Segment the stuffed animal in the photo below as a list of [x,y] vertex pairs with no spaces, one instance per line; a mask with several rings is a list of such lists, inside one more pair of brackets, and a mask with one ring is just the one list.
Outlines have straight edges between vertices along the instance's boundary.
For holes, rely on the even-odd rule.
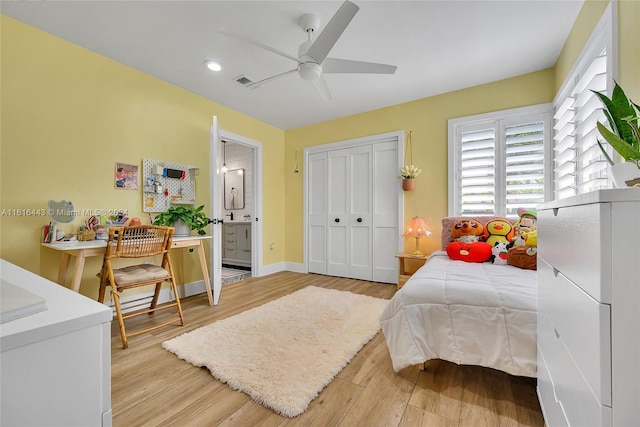
[[492,255],[491,260],[493,264],[500,265],[507,265],[507,243],[503,242],[496,242],[492,248]]
[[522,236],[525,242],[525,246],[530,247],[537,247],[537,230],[533,230],[533,231],[523,234]]
[[446,251],[449,257],[454,260],[459,260],[469,262],[481,263],[487,261],[491,258],[491,254],[492,249],[490,245],[484,242],[470,242],[472,243],[456,241],[447,245]]
[[521,246],[515,246],[508,250],[507,255],[507,264],[524,269],[537,270],[537,256],[536,252],[535,247]]
[[517,210],[519,217],[518,221],[514,225],[514,238],[517,238],[522,235],[537,230],[537,212],[533,209],[528,209],[520,208]]
[[506,219],[502,218],[498,218],[488,222],[484,227],[484,231],[485,241],[492,246],[497,242],[502,242],[509,243],[514,233],[513,227],[511,223]]
[[480,237],[483,233],[483,228],[482,224],[475,220],[462,220],[457,223],[453,225],[451,229],[454,240],[455,241],[471,243],[480,241]]

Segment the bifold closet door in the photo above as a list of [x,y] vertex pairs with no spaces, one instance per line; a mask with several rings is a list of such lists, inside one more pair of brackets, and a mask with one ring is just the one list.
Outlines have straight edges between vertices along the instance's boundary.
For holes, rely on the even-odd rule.
[[327,253],[327,274],[336,276],[372,280],[371,209],[371,175],[372,171],[371,154],[371,145],[351,149],[333,150],[328,153],[328,168]]
[[390,141],[310,154],[308,158],[308,206],[308,260],[309,272],[388,283],[395,283],[397,279],[397,262],[394,256],[398,249],[398,217],[399,189],[397,175],[397,142]]
[[308,181],[308,237],[308,267],[310,273],[327,274],[327,180],[327,164],[328,152],[309,154],[307,167]]

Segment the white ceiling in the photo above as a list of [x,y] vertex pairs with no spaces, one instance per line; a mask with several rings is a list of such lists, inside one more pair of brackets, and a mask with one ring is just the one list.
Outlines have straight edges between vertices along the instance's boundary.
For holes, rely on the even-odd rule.
[[[283,129],[288,129],[354,114],[552,67],[555,63],[582,4],[582,0],[361,1],[353,0],[361,8],[330,53],[331,57],[398,65],[395,75],[331,74],[325,76],[334,100],[325,103],[310,83],[294,73],[255,89],[246,88],[234,80],[243,75],[255,81],[295,68],[296,64],[287,59],[243,43],[218,32],[222,28],[250,37],[296,57],[299,45],[307,39],[297,22],[302,14],[313,13],[320,17],[323,27],[341,5],[340,1],[3,1],[0,6],[2,13],[209,99]],[[221,73],[212,73],[202,65],[206,59],[217,59],[225,66]]]

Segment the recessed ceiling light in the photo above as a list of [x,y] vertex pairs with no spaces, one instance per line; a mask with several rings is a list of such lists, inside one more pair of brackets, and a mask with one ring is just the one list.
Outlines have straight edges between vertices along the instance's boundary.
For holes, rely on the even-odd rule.
[[222,70],[222,66],[221,64],[217,62],[212,60],[209,60],[205,62],[205,65],[209,70],[214,71],[220,71]]

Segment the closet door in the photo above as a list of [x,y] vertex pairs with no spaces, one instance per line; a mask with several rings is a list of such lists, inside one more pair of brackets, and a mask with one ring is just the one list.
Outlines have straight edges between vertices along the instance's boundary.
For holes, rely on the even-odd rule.
[[402,195],[397,177],[398,165],[398,138],[390,139],[385,141],[360,144],[345,148],[338,147],[309,154],[307,158],[307,256],[309,272],[388,283],[395,283],[397,279],[397,262],[394,256],[401,245],[399,222]]
[[309,272],[320,274],[327,274],[327,160],[328,156],[327,152],[309,154],[307,167],[308,181],[308,264]]
[[372,159],[372,148],[370,144],[365,146],[359,147],[350,150],[346,182],[348,207],[347,216],[347,224],[348,238],[345,245],[348,251],[348,277],[364,280],[372,280],[372,218],[371,211],[373,188],[371,183],[373,166]]
[[350,149],[328,151],[328,165],[327,182],[328,186],[327,239],[327,275],[349,277],[348,251],[349,237],[348,223],[349,219],[348,211],[350,190],[348,184],[350,177]]
[[399,217],[398,206],[402,201],[402,196],[398,189],[397,146],[396,142],[387,142],[373,145],[372,162],[373,167],[372,182],[372,242],[372,277],[373,281],[385,283],[395,283],[397,279],[397,264],[395,256],[398,248],[392,243],[398,241],[398,237],[401,232],[398,228]]

